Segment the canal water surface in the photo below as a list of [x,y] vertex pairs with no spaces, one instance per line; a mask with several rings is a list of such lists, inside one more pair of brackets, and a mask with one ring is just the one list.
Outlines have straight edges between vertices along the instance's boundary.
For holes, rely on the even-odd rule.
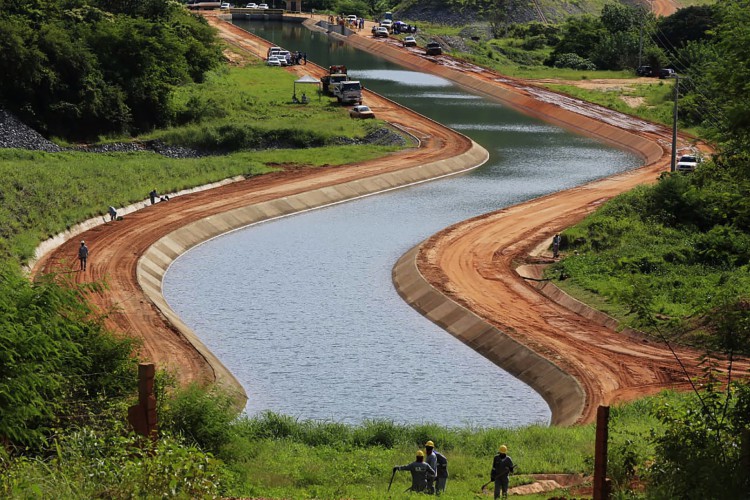
[[358,423],[368,419],[386,419],[401,423],[429,422],[449,426],[513,426],[550,422],[550,409],[537,393],[431,323],[402,301],[391,284],[391,267],[404,252],[439,230],[461,220],[638,166],[638,158],[525,116],[498,103],[469,93],[442,78],[409,71],[294,24],[251,22],[237,24],[287,49],[306,51],[309,59],[323,66],[342,63],[369,88],[472,137],[490,152],[490,162],[473,172],[264,223],[214,239],[188,252],[174,263],[165,277],[165,296],[173,308],[244,385],[249,398],[246,410],[250,415],[269,410],[305,419]]

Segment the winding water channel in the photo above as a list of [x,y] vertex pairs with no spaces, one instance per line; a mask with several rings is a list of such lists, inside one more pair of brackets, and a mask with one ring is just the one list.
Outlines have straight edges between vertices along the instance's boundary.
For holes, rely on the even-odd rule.
[[270,410],[302,418],[354,423],[377,417],[404,423],[431,422],[449,426],[511,426],[550,422],[550,410],[538,394],[415,312],[399,298],[391,282],[391,267],[404,252],[430,235],[455,222],[638,166],[638,158],[525,116],[488,99],[470,94],[445,79],[406,70],[291,23],[235,22],[241,26],[287,49],[306,51],[309,59],[323,66],[342,63],[369,88],[468,135],[490,152],[490,162],[473,172],[249,227],[202,244],[176,261],[165,277],[164,290],[167,301],[244,385],[249,398],[246,410],[250,415]]

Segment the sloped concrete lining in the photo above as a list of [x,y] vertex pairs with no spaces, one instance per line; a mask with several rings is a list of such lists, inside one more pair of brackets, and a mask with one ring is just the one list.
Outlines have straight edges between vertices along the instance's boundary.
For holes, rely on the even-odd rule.
[[262,202],[208,217],[189,224],[168,234],[153,244],[139,259],[136,272],[138,283],[144,292],[171,324],[175,326],[206,360],[214,372],[217,383],[237,394],[237,398],[246,401],[247,395],[239,382],[233,375],[171,308],[162,294],[163,278],[172,262],[191,248],[220,235],[258,223],[382,192],[461,173],[479,167],[488,160],[489,154],[484,148],[472,141],[472,147],[464,153],[455,157],[362,179]]
[[583,411],[586,397],[583,389],[576,379],[542,356],[506,335],[495,327],[485,322],[475,314],[441,293],[425,280],[417,266],[416,260],[421,244],[411,249],[399,259],[392,271],[394,285],[402,298],[416,310],[485,357],[537,391],[551,408],[553,425],[571,425],[577,421]]

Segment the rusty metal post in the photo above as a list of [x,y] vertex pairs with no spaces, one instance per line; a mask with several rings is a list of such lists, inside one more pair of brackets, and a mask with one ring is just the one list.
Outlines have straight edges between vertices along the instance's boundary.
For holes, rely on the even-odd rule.
[[138,368],[139,392],[139,403],[133,406],[128,409],[128,421],[136,432],[144,436],[156,439],[157,435],[157,424],[156,401],[154,390],[155,364],[149,363],[141,363]]
[[609,497],[610,482],[607,477],[608,432],[609,412],[610,408],[607,406],[599,406],[597,410],[596,433],[594,464],[594,485],[593,496],[594,500],[607,500]]

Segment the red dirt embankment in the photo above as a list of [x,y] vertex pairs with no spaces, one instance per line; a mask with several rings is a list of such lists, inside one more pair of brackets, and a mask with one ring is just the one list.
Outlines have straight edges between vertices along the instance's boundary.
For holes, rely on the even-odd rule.
[[[367,92],[366,100],[379,117],[398,126],[420,140],[419,146],[383,158],[355,165],[322,167],[313,169],[297,169],[261,176],[201,192],[173,198],[128,215],[123,221],[101,225],[70,240],[41,258],[34,266],[32,273],[57,272],[72,272],[77,269],[76,254],[80,239],[86,240],[91,252],[88,272],[73,272],[77,282],[106,281],[109,286],[103,292],[90,296],[93,303],[105,311],[111,311],[106,320],[108,327],[141,340],[143,344],[141,358],[155,362],[160,367],[168,367],[175,370],[181,383],[214,381],[216,375],[214,368],[193,346],[180,331],[171,324],[146,296],[137,281],[136,270],[139,259],[152,244],[178,228],[198,220],[241,207],[390,172],[394,172],[433,161],[458,156],[472,148],[472,141],[462,135],[376,95]],[[252,52],[265,54],[268,45],[229,24],[209,18],[211,22],[221,27],[221,37]],[[323,69],[309,63],[289,70],[322,77]]]
[[[595,405],[651,393],[679,382],[678,368],[666,349],[612,333],[548,301],[514,273],[515,263],[524,261],[529,250],[556,231],[575,222],[606,199],[637,184],[654,180],[668,158],[660,146],[669,143],[669,132],[662,127],[635,120],[469,65],[461,64],[446,57],[431,59],[387,41],[381,42],[355,34],[350,42],[413,68],[443,75],[479,92],[504,100],[528,113],[639,152],[650,159],[648,168],[543,198],[449,228],[433,238],[420,250],[419,266],[433,285],[570,373],[585,387],[587,407],[580,421],[589,421]],[[72,270],[79,239],[85,239],[91,249],[90,271],[75,274],[77,281],[106,280],[110,288],[92,298],[100,308],[113,311],[107,319],[109,327],[143,340],[142,358],[177,369],[182,382],[215,380],[214,368],[161,313],[146,296],[138,284],[136,274],[138,260],[156,241],[190,222],[249,205],[404,168],[462,154],[472,148],[469,139],[373,94],[364,97],[379,117],[404,128],[420,139],[420,147],[357,165],[280,172],[181,197],[149,207],[127,216],[124,221],[102,225],[64,244],[37,262],[33,272]],[[266,44],[227,23],[210,19],[227,41],[256,53],[265,53]],[[289,69],[319,76],[323,70],[310,64]],[[685,359],[694,360],[694,353],[684,352]]]

